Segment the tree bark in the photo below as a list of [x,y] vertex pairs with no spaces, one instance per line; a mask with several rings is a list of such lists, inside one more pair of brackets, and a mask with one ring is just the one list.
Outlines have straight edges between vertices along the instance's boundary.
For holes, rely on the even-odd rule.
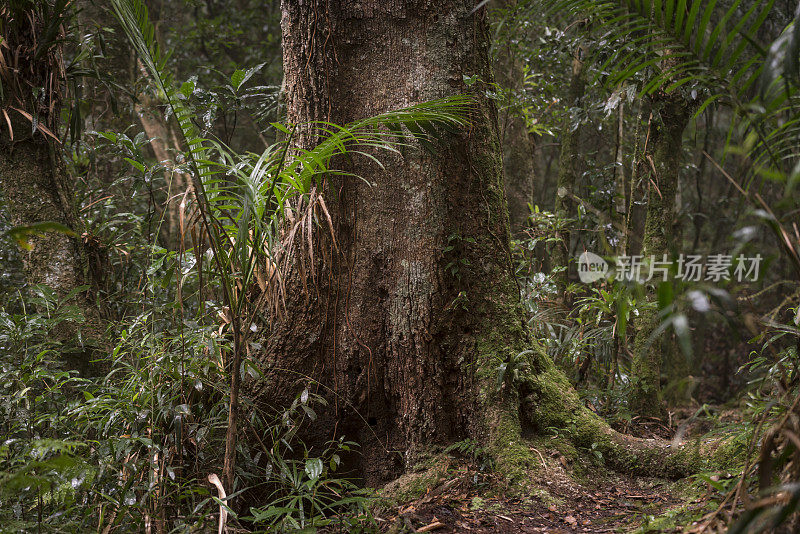
[[[487,380],[508,352],[521,351],[528,342],[510,261],[508,221],[504,195],[496,108],[489,100],[477,95],[471,128],[443,139],[433,154],[412,147],[398,155],[378,154],[387,171],[364,158],[354,158],[348,169],[364,178],[328,176],[323,192],[334,223],[337,252],[328,236],[318,235],[318,258],[326,258],[317,280],[309,281],[298,270],[290,275],[286,316],[293,321],[282,323],[269,344],[267,362],[311,376],[332,391],[330,417],[342,432],[362,443],[361,472],[374,484],[398,477],[414,454],[435,445],[488,434],[501,418],[496,407],[486,402],[490,391]],[[491,81],[484,11],[470,15],[473,2],[462,0],[433,4],[423,1],[366,1],[358,5],[283,2],[284,69],[286,74],[288,119],[295,124],[318,119],[342,123],[421,102],[466,92],[463,74]],[[300,144],[307,147],[315,142],[313,131],[300,134]],[[283,384],[293,383],[290,373]]]
[[[659,110],[660,118],[652,120],[650,142],[653,150],[646,153],[645,165],[651,169],[642,251],[644,259],[653,258],[658,261],[671,252],[670,247],[673,242],[671,238],[681,161],[683,133],[693,113],[693,106],[684,96],[677,93],[657,96],[656,106]],[[636,330],[633,344],[634,356],[631,373],[632,385],[630,396],[630,407],[634,413],[645,416],[661,416],[664,411],[660,387],[661,375],[661,364],[664,351],[670,349],[667,334],[656,340],[650,339],[661,322],[658,309],[654,306],[643,307],[635,323]],[[652,287],[647,290],[646,298],[651,305],[655,299],[655,291]]]
[[[43,284],[49,286],[60,298],[86,283],[84,257],[73,194],[73,186],[61,160],[60,143],[54,138],[58,135],[62,93],[65,82],[62,49],[63,35],[50,36],[51,42],[46,42],[43,33],[44,23],[37,8],[16,6],[0,9],[3,18],[0,33],[7,43],[0,66],[0,75],[4,88],[0,126],[0,188],[9,211],[12,225],[26,226],[44,222],[56,222],[69,228],[78,235],[70,236],[61,232],[49,232],[32,238],[29,243],[32,248],[22,254],[24,270],[28,284]],[[84,329],[89,338],[97,336],[99,314],[84,292],[72,298],[73,302],[83,311],[87,324]],[[52,335],[63,342],[74,335],[80,325],[64,321]],[[88,361],[80,356],[70,365],[84,371],[88,370]],[[40,90],[38,98],[32,97],[34,88]],[[34,132],[34,116],[37,126]]]
[[[615,248],[617,255],[625,255],[627,247],[627,229],[626,224],[628,207],[626,197],[626,186],[624,166],[625,165],[624,156],[625,99],[624,96],[620,99],[617,111],[616,130],[615,163],[613,177],[614,196],[611,204],[611,220],[614,227],[613,231],[618,236]],[[620,90],[624,92],[624,85]]]
[[[56,222],[77,231],[75,208],[72,201],[72,187],[57,159],[59,155],[51,148],[51,142],[40,132],[31,135],[31,122],[12,110],[10,114],[14,137],[13,142],[6,127],[0,134],[0,185],[14,225],[25,226],[43,222]],[[24,268],[28,284],[45,284],[62,296],[84,283],[83,270],[81,264],[78,239],[59,232],[49,232],[31,239],[32,250],[23,252]]]
[[[329,400],[329,408],[320,411],[306,445],[315,445],[343,434],[361,445],[354,467],[371,486],[396,478],[424,454],[442,445],[471,437],[493,457],[497,468],[512,478],[526,476],[525,469],[539,460],[523,441],[523,426],[536,433],[552,426],[566,430],[580,446],[592,446],[626,469],[653,470],[664,458],[663,450],[638,444],[648,455],[631,452],[622,438],[583,406],[566,378],[528,336],[509,252],[510,235],[503,181],[496,108],[478,86],[470,126],[437,142],[435,154],[411,146],[398,155],[380,153],[386,171],[366,158],[353,156],[346,169],[364,179],[336,174],[326,177],[322,192],[334,224],[336,245],[322,228],[315,232],[314,258],[297,259],[285,278],[286,304],[261,357],[267,379],[248,386],[257,399],[271,406],[282,406],[307,386]],[[317,119],[341,123],[431,99],[467,92],[463,75],[491,80],[484,10],[471,14],[475,1],[367,0],[357,3],[284,0],[282,21],[288,119],[295,124]],[[304,126],[294,140],[303,148],[315,143],[314,131]],[[677,460],[667,463],[675,474],[688,468]],[[498,375],[505,378],[498,390]]]

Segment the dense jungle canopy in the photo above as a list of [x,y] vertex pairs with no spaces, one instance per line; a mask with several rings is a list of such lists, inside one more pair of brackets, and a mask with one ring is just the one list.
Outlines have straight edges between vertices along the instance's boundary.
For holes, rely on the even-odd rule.
[[3,0],[0,14],[0,532],[531,532],[798,532],[800,514],[800,3],[771,0]]

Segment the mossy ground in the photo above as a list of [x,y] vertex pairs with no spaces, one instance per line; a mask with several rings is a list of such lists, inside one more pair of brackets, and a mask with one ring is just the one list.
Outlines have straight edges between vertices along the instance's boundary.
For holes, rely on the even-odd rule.
[[[673,461],[684,466],[696,459],[697,474],[676,480],[625,472],[610,467],[601,450],[575,438],[577,430],[557,432],[554,426],[550,432],[530,431],[516,440],[501,462],[490,462],[493,450],[473,446],[467,454],[436,452],[417,464],[415,470],[384,488],[382,506],[377,515],[389,523],[403,519],[398,532],[409,525],[418,528],[441,523],[436,532],[463,532],[468,528],[474,532],[542,532],[551,530],[562,532],[669,532],[698,520],[716,506],[720,493],[708,483],[709,478],[730,482],[740,470],[746,444],[745,433],[735,431],[731,428],[711,428],[709,433],[690,437],[684,453],[672,453]],[[661,465],[668,474],[674,474],[669,460],[658,456],[659,449],[650,449],[648,463]],[[642,451],[637,450],[626,461],[642,460]],[[721,467],[718,471],[706,471],[707,466]]]

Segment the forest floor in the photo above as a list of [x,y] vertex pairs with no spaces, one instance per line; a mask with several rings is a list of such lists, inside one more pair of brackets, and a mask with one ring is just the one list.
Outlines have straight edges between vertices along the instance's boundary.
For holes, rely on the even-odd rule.
[[[450,491],[432,491],[424,497],[399,508],[396,517],[392,518],[389,531],[400,532],[550,533],[555,534],[629,532],[651,522],[648,518],[660,517],[673,510],[685,512],[685,502],[672,496],[667,482],[654,479],[634,479],[623,477],[602,480],[600,484],[584,485],[573,480],[563,471],[548,474],[547,480],[536,481],[546,489],[548,497],[546,501],[473,496],[454,488]],[[702,512],[703,504],[698,502],[697,509]]]
[[[378,515],[384,531],[392,533],[421,532],[452,533],[458,532],[481,533],[546,533],[675,532],[698,520],[717,506],[719,494],[701,480],[691,478],[676,482],[653,478],[629,477],[610,471],[584,457],[569,459],[564,456],[556,443],[539,439],[529,445],[542,462],[532,474],[530,488],[522,492],[482,490],[493,487],[493,481],[483,475],[475,465],[454,463],[423,496]],[[634,433],[641,437],[669,439],[681,422],[673,422],[671,431],[665,424],[653,423],[639,426]],[[686,429],[686,437],[695,436],[707,430],[700,421]]]

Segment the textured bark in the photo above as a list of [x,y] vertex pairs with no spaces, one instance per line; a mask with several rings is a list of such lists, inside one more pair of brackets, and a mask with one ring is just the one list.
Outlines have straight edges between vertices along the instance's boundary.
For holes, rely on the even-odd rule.
[[[660,95],[657,102],[660,118],[651,122],[651,134],[652,152],[648,151],[646,164],[651,168],[645,226],[642,244],[642,256],[661,260],[664,254],[670,255],[671,238],[681,160],[682,136],[695,108],[680,93]],[[634,355],[631,372],[633,384],[630,396],[630,405],[635,414],[647,416],[658,416],[664,412],[660,384],[663,353],[670,350],[669,336],[665,335],[651,342],[650,337],[660,324],[659,312],[654,306],[644,308],[635,323],[636,331],[633,345]],[[646,297],[651,304],[655,299],[654,289],[650,287]]]
[[[2,115],[4,119],[0,128],[0,187],[14,226],[25,226],[43,222],[56,222],[68,227],[79,235],[72,185],[61,160],[60,146],[55,139],[59,132],[59,122],[65,74],[61,46],[63,35],[48,36],[52,41],[44,42],[44,24],[39,11],[30,5],[2,7],[0,31],[7,44],[0,52],[0,75],[3,85]],[[33,249],[22,253],[24,271],[29,284],[45,284],[62,297],[85,283],[85,265],[82,246],[78,238],[57,232],[49,232],[30,240]],[[91,338],[97,333],[97,312],[85,295],[74,296],[74,301],[82,310],[87,320],[86,335]],[[58,340],[66,340],[76,332],[78,324],[63,322],[52,335]],[[88,370],[86,358],[69,363],[83,371]],[[32,88],[40,89],[38,98],[34,98]],[[37,128],[34,133],[32,117],[36,117]]]
[[[365,158],[354,158],[349,169],[373,184],[353,177],[328,177],[323,191],[334,222],[338,251],[334,250],[328,237],[318,235],[319,276],[312,282],[295,270],[288,282],[287,322],[281,323],[267,347],[266,362],[313,377],[335,393],[319,388],[332,402],[326,421],[361,444],[361,471],[371,483],[395,478],[418,451],[468,437],[487,437],[503,417],[517,418],[517,411],[501,414],[485,402],[496,367],[512,350],[521,351],[528,342],[511,265],[496,110],[491,102],[478,94],[471,127],[442,140],[435,155],[416,148],[404,149],[401,155],[377,154],[388,170],[384,171]],[[319,119],[343,123],[396,108],[469,91],[462,78],[477,73],[483,80],[491,80],[484,11],[469,15],[474,2],[378,1],[345,4],[283,2],[284,56],[289,120],[296,123]],[[297,375],[276,372],[265,401],[300,391],[290,386]],[[301,145],[314,143],[312,131],[299,135]]]
[[[574,124],[576,119],[574,111],[579,107],[584,94],[585,82],[583,73],[582,50],[578,48],[573,59],[572,74],[566,100],[568,108],[562,128],[558,178],[554,208],[554,212],[559,219],[565,219],[575,216],[576,208],[573,198],[577,182],[578,166],[580,155],[579,151],[580,131]],[[550,254],[552,268],[559,267],[564,269],[555,274],[554,278],[559,294],[564,296],[569,276],[569,259],[571,251],[571,234],[565,227],[559,234],[560,241],[553,245]]]
[[[7,128],[0,132],[0,188],[13,226],[25,226],[43,222],[58,222],[80,234],[70,180],[58,159],[59,155],[44,134],[38,132],[32,136],[30,122],[20,116],[11,120],[15,138],[11,141]],[[79,237],[59,232],[49,232],[29,239],[32,250],[20,251],[23,262],[23,269],[28,285],[42,284],[51,287],[60,298],[86,283],[86,259]],[[75,305],[82,311],[85,320],[82,325],[72,321],[61,322],[50,334],[53,340],[67,342],[72,341],[80,328],[84,350],[61,353],[66,366],[85,375],[92,372],[89,348],[99,343],[101,330],[100,315],[91,298],[91,291],[75,295],[68,303]]]
[[530,210],[529,206],[534,203],[533,195],[535,179],[535,142],[533,136],[529,134],[523,118],[510,112],[505,112],[502,118],[502,144],[504,153],[505,185],[511,228],[515,235],[526,228]]
[[[51,151],[50,142],[42,133],[31,134],[31,123],[18,114],[12,122],[15,135],[13,142],[6,128],[0,134],[0,185],[14,225],[19,226],[51,221],[76,229],[76,216],[72,202],[72,189],[68,179],[56,160],[58,155]],[[59,294],[65,294],[83,283],[78,240],[62,233],[52,232],[31,240],[32,249],[22,254],[28,284],[47,284]]]
[[[683,451],[671,452],[657,444],[628,443],[582,404],[569,382],[528,336],[509,253],[510,236],[502,176],[502,158],[495,107],[478,86],[470,127],[442,139],[433,154],[410,146],[399,155],[379,154],[387,170],[357,155],[347,161],[347,169],[363,177],[328,175],[322,191],[334,223],[336,244],[321,227],[315,233],[314,258],[295,259],[293,270],[286,274],[286,312],[277,321],[260,357],[265,366],[265,380],[249,384],[251,394],[266,405],[282,406],[307,386],[330,401],[319,413],[305,444],[313,446],[343,434],[361,444],[352,466],[372,485],[395,478],[431,449],[469,437],[487,449],[499,471],[519,482],[538,459],[522,439],[524,426],[537,433],[555,425],[577,442],[608,455],[608,461],[626,470],[651,472],[665,466],[674,475],[691,471]],[[474,1],[372,0],[345,5],[323,1],[300,2],[285,0],[282,20],[288,118],[296,123],[319,119],[340,123],[419,102],[464,92],[463,75],[491,79],[484,11],[471,14]],[[305,126],[295,139],[302,146],[312,146],[315,133]],[[499,367],[505,363],[508,369],[502,388],[496,389]]]

